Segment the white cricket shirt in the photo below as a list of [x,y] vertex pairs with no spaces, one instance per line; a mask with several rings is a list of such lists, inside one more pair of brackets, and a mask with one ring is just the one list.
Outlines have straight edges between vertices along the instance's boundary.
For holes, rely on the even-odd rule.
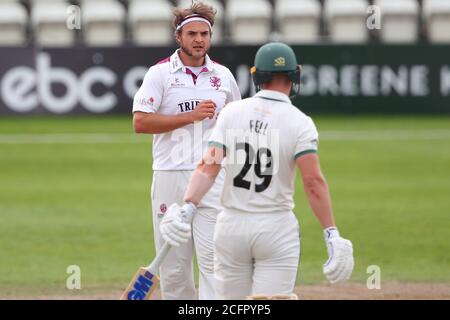
[[253,97],[229,104],[221,113],[211,136],[209,146],[225,147],[226,156],[224,160],[226,175],[222,197],[222,205],[227,209],[259,213],[286,211],[291,211],[294,207],[294,183],[296,167],[295,160],[305,154],[317,152],[318,142],[318,133],[312,119],[295,107],[287,96],[279,92],[268,90],[262,90]]
[[133,105],[133,112],[158,113],[165,115],[175,115],[186,112],[190,112],[203,100],[213,100],[217,106],[214,119],[208,119],[165,133],[153,135],[153,170],[194,170],[207,148],[207,142],[218,115],[226,103],[241,99],[241,95],[233,75],[228,68],[212,61],[207,54],[205,58],[205,64],[197,75],[187,66],[183,65],[177,51],[171,56],[161,61],[149,69],[144,78],[142,85],[135,95]]

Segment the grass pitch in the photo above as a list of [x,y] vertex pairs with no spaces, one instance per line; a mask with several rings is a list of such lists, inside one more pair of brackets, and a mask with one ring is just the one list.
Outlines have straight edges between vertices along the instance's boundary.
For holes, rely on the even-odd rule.
[[[151,136],[139,136],[132,133],[131,119],[127,117],[91,117],[87,118],[34,117],[30,118],[0,118],[0,298],[59,294],[66,295],[74,294],[66,289],[67,268],[74,264],[81,268],[81,293],[124,289],[139,266],[148,264],[154,254],[149,194],[151,178]],[[314,117],[321,139],[319,150],[322,168],[330,186],[336,220],[342,235],[354,241],[355,270],[351,280],[364,283],[368,277],[367,266],[374,265],[381,267],[381,281],[420,282],[450,282],[450,276],[450,154],[450,118],[407,117]],[[302,248],[298,285],[326,283],[321,268],[327,256],[319,225],[307,204],[301,181],[296,179],[296,210],[301,225]]]

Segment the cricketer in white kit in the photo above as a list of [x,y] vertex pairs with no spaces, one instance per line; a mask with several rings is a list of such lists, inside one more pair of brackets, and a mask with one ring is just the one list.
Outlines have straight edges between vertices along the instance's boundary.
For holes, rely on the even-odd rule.
[[[181,47],[168,58],[151,67],[145,76],[142,85],[134,97],[133,110],[135,131],[139,133],[153,133],[153,178],[151,191],[154,237],[156,248],[160,249],[164,242],[160,230],[161,221],[170,222],[172,218],[167,215],[169,205],[173,203],[183,204],[183,196],[191,174],[207,149],[207,142],[217,118],[223,107],[229,102],[241,99],[240,91],[232,74],[228,68],[212,61],[207,54],[210,44],[211,30],[214,20],[214,11],[212,7],[196,2],[190,9],[175,11],[176,38]],[[178,248],[172,248],[160,268],[161,290],[163,299],[196,299],[196,290],[194,281],[193,248],[197,257],[199,273],[199,299],[215,299],[213,260],[213,234],[217,216],[221,210],[220,197],[223,183],[222,174],[208,193],[198,205],[198,211],[193,220],[193,232],[188,241],[182,244],[170,242]]]
[[[331,283],[347,280],[353,271],[353,244],[348,240],[341,238],[334,222],[328,187],[321,171],[317,153],[318,143],[318,133],[312,119],[291,104],[289,97],[292,87],[300,85],[300,70],[293,50],[283,43],[269,43],[258,50],[252,72],[258,93],[254,97],[230,103],[221,113],[210,139],[210,146],[201,163],[192,175],[184,197],[185,203],[181,208],[175,205],[170,209],[180,214],[184,211],[195,212],[195,208],[213,184],[224,163],[226,171],[225,183],[221,199],[224,210],[218,216],[214,235],[215,257],[216,294],[219,299],[243,299],[252,295],[293,294],[299,261],[300,251],[299,225],[293,210],[294,181],[296,168],[300,169],[305,189],[310,205],[322,226],[329,257],[323,268],[323,272]],[[182,222],[172,226],[179,230],[178,239],[184,241]],[[167,239],[173,234],[166,234]]]

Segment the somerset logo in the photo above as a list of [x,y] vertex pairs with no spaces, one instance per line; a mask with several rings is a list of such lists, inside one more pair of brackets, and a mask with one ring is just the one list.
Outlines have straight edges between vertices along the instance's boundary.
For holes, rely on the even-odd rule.
[[216,88],[217,91],[220,88],[221,84],[221,79],[219,77],[215,76],[214,76],[210,78],[210,82],[212,87]]

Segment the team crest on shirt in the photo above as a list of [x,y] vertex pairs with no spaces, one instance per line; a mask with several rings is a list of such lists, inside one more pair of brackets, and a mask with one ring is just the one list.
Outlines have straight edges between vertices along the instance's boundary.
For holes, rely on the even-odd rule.
[[167,205],[163,203],[163,204],[160,205],[160,213],[158,213],[158,217],[160,218],[166,213],[167,209]]
[[212,87],[216,88],[217,91],[220,87],[221,85],[221,79],[219,77],[215,76],[211,77],[210,78],[210,82]]
[[274,61],[274,63],[275,61],[274,66],[284,66],[286,65],[286,61],[284,57],[279,57],[275,59]]

